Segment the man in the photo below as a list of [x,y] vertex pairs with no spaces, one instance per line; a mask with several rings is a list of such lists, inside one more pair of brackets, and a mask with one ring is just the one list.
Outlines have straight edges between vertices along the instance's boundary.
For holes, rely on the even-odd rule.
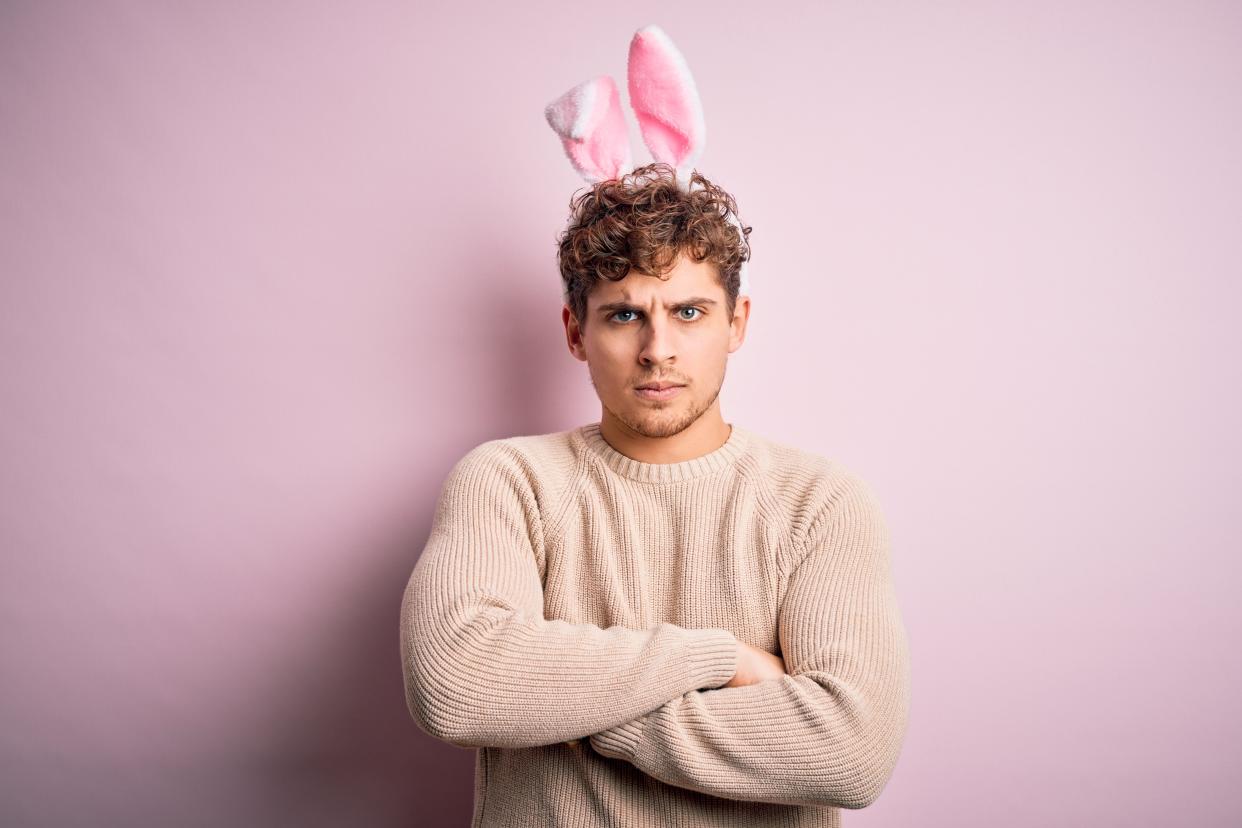
[[489,440],[458,461],[444,484],[427,544],[411,575],[401,607],[401,648],[408,708],[418,725],[439,740],[477,749],[473,826],[680,825],[839,826],[841,808],[863,808],[876,800],[895,768],[906,728],[909,696],[909,646],[891,580],[888,530],[872,489],[841,464],[771,440],[722,418],[718,399],[728,356],[743,344],[751,299],[738,296],[740,264],[750,256],[746,240],[725,218],[737,208],[731,196],[695,172],[696,190],[682,191],[666,165],[655,164],[595,185],[577,201],[557,252],[567,300],[563,318],[569,351],[586,364],[602,406],[601,421],[566,431]]

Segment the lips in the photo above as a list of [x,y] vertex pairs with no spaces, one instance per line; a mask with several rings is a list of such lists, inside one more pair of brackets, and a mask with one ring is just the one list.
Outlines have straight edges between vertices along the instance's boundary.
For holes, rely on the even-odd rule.
[[640,399],[659,402],[671,400],[679,396],[684,387],[683,385],[670,383],[650,383],[635,388],[635,393]]

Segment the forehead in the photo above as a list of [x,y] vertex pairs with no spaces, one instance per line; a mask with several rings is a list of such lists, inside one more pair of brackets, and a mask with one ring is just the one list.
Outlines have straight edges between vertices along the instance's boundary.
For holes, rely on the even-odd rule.
[[636,304],[663,303],[676,303],[690,296],[711,296],[723,295],[723,289],[720,285],[716,266],[708,261],[696,262],[682,254],[673,268],[660,279],[641,271],[633,271],[620,281],[601,279],[592,290],[588,300],[591,306],[598,306],[606,303],[629,302]]

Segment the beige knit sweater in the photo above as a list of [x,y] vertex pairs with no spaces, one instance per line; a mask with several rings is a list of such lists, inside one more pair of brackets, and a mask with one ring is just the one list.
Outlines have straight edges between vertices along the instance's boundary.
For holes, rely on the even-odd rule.
[[[839,826],[841,808],[863,808],[877,799],[896,765],[907,725],[910,679],[908,640],[892,583],[888,529],[872,489],[839,463],[768,439],[734,424],[726,444],[699,458],[667,465],[636,461],[611,448],[595,423],[562,432],[491,440],[474,447],[451,469],[438,500],[429,539],[409,579],[401,606],[400,643],[407,704],[416,724],[437,739],[476,750],[474,826]],[[789,675],[750,686],[723,687],[736,672],[738,639],[783,657]]]

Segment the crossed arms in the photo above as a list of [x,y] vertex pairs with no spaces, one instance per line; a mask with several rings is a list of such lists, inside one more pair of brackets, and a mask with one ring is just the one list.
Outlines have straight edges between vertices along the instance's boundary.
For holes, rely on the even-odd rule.
[[401,648],[407,704],[415,721],[432,736],[460,746],[530,747],[587,738],[599,754],[628,762],[660,781],[720,797],[762,802],[860,808],[875,802],[895,767],[906,727],[909,694],[909,650],[891,579],[887,528],[871,490],[854,476],[843,477],[837,497],[807,527],[786,578],[777,629],[788,674],[747,686],[727,687],[739,665],[738,641],[728,629],[689,629],[666,623],[648,630],[572,623],[543,617],[544,600],[534,550],[542,547],[538,505],[520,458],[512,448],[494,440],[472,449],[450,472],[437,507],[429,540],[408,582],[401,606]]

